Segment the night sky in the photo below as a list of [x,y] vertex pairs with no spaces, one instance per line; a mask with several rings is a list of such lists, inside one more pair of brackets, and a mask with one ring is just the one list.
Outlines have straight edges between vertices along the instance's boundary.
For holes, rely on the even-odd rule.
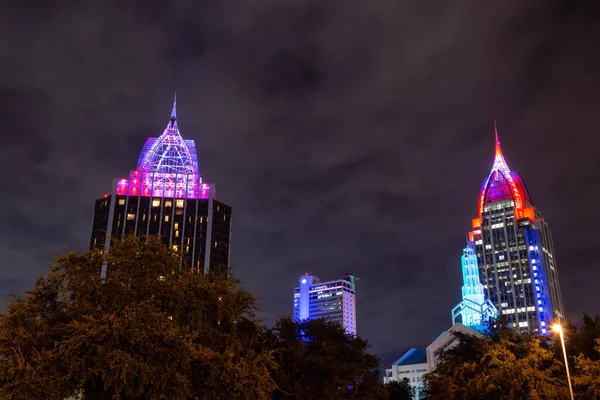
[[567,311],[577,321],[583,312],[600,313],[598,282],[600,275],[600,155],[600,1],[466,1],[234,0],[170,1],[121,1],[65,2],[63,7],[46,2],[4,1],[0,13],[0,116],[2,191],[0,213],[0,298],[33,285],[35,277],[47,270],[52,255],[65,249],[87,250],[94,200],[109,192],[113,178],[124,177],[134,168],[145,138],[162,134],[171,111],[173,91],[177,88],[179,126],[184,137],[196,140],[200,170],[205,181],[216,183],[218,199],[233,205],[232,270],[259,299],[267,323],[292,312],[292,290],[301,274],[310,272],[328,281],[351,271],[361,279],[357,284],[357,332],[371,342],[372,351],[386,359],[398,357],[403,348],[427,344],[451,324],[450,309],[461,300],[460,255],[477,209],[478,191],[492,164],[494,145],[493,118],[497,119],[500,138],[509,167],[522,173],[535,203],[552,226]]

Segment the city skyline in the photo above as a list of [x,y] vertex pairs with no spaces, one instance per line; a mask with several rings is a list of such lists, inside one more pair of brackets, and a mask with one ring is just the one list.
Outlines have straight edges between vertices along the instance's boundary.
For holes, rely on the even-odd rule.
[[600,252],[596,231],[600,216],[595,212],[600,172],[597,154],[596,114],[600,106],[600,61],[593,38],[600,30],[591,17],[600,6],[592,3],[569,6],[556,0],[528,6],[516,1],[499,4],[441,5],[372,2],[360,5],[333,1],[280,3],[255,2],[232,7],[230,2],[148,2],[141,8],[108,1],[95,4],[51,5],[38,11],[16,3],[0,15],[2,34],[0,88],[0,128],[6,144],[2,164],[6,179],[0,216],[2,268],[0,298],[33,286],[34,279],[48,269],[51,256],[65,247],[86,251],[94,202],[109,191],[114,177],[128,176],[147,137],[159,135],[169,115],[173,90],[177,89],[181,131],[196,142],[199,168],[207,182],[217,182],[219,196],[234,208],[231,270],[259,300],[267,323],[290,312],[290,290],[304,272],[332,278],[351,271],[361,278],[357,299],[358,334],[369,340],[376,355],[396,357],[404,348],[418,346],[448,328],[451,308],[461,300],[460,252],[478,207],[476,196],[493,155],[493,118],[497,119],[507,161],[522,173],[536,202],[552,225],[567,317],[579,321],[581,312],[600,313],[596,290]]

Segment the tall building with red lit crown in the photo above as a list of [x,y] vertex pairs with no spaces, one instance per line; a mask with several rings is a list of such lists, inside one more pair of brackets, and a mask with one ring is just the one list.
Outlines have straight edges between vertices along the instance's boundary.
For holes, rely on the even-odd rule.
[[494,162],[490,173],[484,181],[480,192],[478,204],[478,216],[472,220],[472,229],[469,233],[469,245],[474,249],[477,259],[481,283],[483,284],[486,296],[511,325],[525,331],[545,335],[550,333],[550,326],[553,321],[564,321],[565,314],[556,258],[550,227],[533,201],[521,176],[515,171],[510,170],[505,160],[496,129],[495,153]]

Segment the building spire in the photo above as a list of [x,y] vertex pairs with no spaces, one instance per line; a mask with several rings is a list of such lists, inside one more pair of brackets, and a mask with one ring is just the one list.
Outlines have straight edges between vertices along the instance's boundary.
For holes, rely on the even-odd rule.
[[503,163],[505,163],[500,143],[499,139],[498,134],[496,119],[494,117],[494,122],[495,142],[495,157],[497,160],[501,158]]
[[498,135],[496,119],[494,117],[494,122],[495,138],[495,144],[498,145],[500,144],[498,137]]
[[176,105],[177,95],[177,91],[175,91],[174,97],[174,101],[172,111],[170,118],[172,121],[176,121],[177,120],[176,111]]

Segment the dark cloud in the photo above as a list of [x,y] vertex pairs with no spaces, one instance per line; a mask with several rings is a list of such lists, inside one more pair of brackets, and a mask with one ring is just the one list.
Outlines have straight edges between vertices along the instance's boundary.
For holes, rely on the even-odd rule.
[[0,296],[29,287],[48,265],[47,260],[64,246],[86,250],[94,200],[110,190],[112,179],[124,175],[133,167],[146,137],[159,135],[167,122],[173,93],[177,88],[181,132],[197,142],[200,167],[205,180],[217,183],[218,197],[234,206],[233,270],[260,299],[267,321],[291,311],[291,291],[301,273],[309,271],[327,280],[349,271],[358,275],[358,330],[386,360],[408,346],[425,344],[450,325],[450,309],[460,300],[460,257],[471,218],[475,216],[478,189],[492,162],[492,119],[496,117],[509,166],[521,172],[537,204],[552,225],[568,312],[575,318],[580,312],[600,313],[595,285],[600,261],[597,230],[600,163],[598,155],[597,114],[600,104],[599,2],[591,1],[552,1],[528,3],[353,1],[344,0],[136,1],[107,1],[33,7],[18,2],[0,12],[0,136],[3,140],[0,163],[3,178],[0,248],[3,263]]

